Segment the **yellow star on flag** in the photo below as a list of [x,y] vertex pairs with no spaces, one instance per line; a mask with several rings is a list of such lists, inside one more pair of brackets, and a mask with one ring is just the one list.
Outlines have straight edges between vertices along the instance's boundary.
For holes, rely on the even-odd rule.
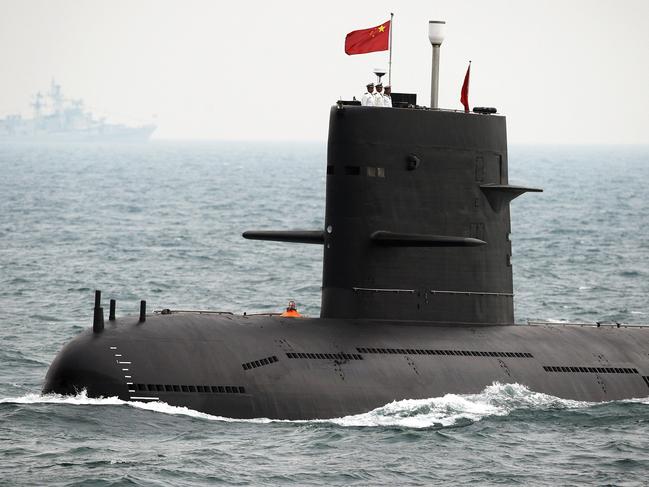
[[385,27],[386,26],[382,25],[378,27],[378,31],[380,32],[384,32],[385,31]]

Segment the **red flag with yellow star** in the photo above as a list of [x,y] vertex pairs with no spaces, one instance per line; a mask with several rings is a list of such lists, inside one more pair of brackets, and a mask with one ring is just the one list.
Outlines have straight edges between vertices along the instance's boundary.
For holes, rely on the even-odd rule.
[[389,34],[391,21],[387,21],[378,26],[366,29],[353,31],[347,34],[345,41],[345,50],[346,54],[351,55],[367,53],[379,51],[384,51],[389,49]]

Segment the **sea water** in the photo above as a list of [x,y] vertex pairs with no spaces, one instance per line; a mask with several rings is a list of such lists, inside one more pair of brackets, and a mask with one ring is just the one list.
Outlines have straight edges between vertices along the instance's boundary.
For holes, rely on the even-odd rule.
[[[40,394],[47,367],[63,344],[91,324],[94,288],[118,300],[118,314],[136,314],[140,298],[151,308],[210,309],[247,312],[280,310],[291,297],[305,315],[318,316],[322,250],[319,246],[246,241],[239,234],[248,229],[322,229],[327,156],[325,143],[186,143],[154,142],[143,145],[0,145],[0,483],[4,485],[210,485],[214,484],[295,485],[477,484],[532,485],[645,485],[649,468],[649,400],[644,398],[600,404],[571,401],[541,394],[518,384],[494,384],[475,394],[397,401],[361,415],[315,421],[233,420],[162,404]],[[649,324],[649,147],[511,146],[509,156],[510,182],[544,188],[544,193],[525,194],[511,204],[516,320],[610,321]]]

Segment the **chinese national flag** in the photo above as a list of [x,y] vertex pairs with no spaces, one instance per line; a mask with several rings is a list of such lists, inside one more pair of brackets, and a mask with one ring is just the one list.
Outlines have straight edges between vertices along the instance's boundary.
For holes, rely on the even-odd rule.
[[470,112],[468,96],[469,98],[469,90],[470,70],[471,64],[469,61],[469,65],[467,69],[462,87],[461,92],[461,96],[460,100],[465,109],[465,112]]
[[346,54],[351,55],[367,53],[379,51],[384,51],[389,49],[389,34],[391,21],[387,21],[378,26],[366,29],[353,31],[347,34],[345,41],[345,50]]

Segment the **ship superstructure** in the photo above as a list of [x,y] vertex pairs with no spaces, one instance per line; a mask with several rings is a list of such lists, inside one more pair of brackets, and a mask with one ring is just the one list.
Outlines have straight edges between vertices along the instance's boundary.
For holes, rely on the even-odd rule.
[[83,100],[65,97],[59,84],[52,79],[48,92],[39,92],[34,95],[31,103],[32,113],[32,118],[25,118],[19,114],[8,115],[4,118],[0,118],[0,141],[33,142],[122,140],[131,141],[143,141],[148,140],[157,127],[154,123],[132,126],[108,122],[105,117],[97,117],[85,107]]

